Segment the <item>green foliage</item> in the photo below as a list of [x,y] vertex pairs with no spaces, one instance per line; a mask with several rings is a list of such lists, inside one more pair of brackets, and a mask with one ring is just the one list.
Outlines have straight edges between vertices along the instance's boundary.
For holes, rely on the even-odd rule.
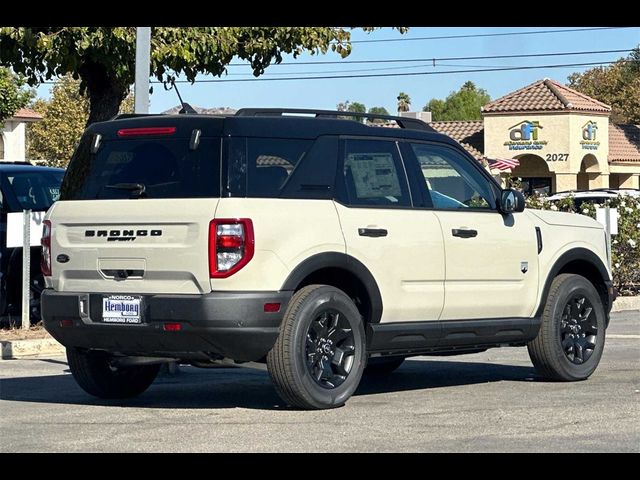
[[[366,107],[364,104],[357,102],[353,102],[346,100],[345,102],[341,102],[337,105],[336,109],[339,111],[349,112],[364,113],[366,112]],[[359,117],[355,117],[345,116],[344,118],[355,120],[361,122],[365,120]]]
[[25,82],[24,78],[13,73],[9,69],[0,67],[0,128],[4,125],[4,121],[14,115],[17,110],[26,106],[34,95],[32,90],[24,88]]
[[369,114],[380,115],[389,115],[389,113],[385,107],[370,107],[368,111]]
[[432,117],[434,121],[446,121],[477,120],[481,120],[481,107],[488,103],[491,99],[486,90],[479,88],[471,81],[466,81],[457,92],[452,92],[447,96],[445,100],[435,99],[430,100],[423,110],[432,112]]
[[602,204],[582,203],[579,212],[576,207],[574,197],[570,196],[558,201],[550,202],[544,196],[536,194],[527,198],[526,203],[527,208],[559,211],[587,215],[595,219],[597,207],[603,207],[608,203],[611,208],[617,208],[619,217],[618,222],[618,234],[612,237],[612,268],[614,285],[622,294],[635,295],[640,294],[640,198],[621,195]]
[[361,113],[366,113],[366,106],[363,104],[358,102],[354,102],[349,105],[348,111],[352,112]]
[[[389,112],[383,107],[371,107],[368,111],[369,114],[378,115],[389,115]],[[369,123],[378,124],[382,124],[386,122],[386,120],[380,119],[371,119],[367,120]]]
[[[10,65],[32,85],[69,74],[80,81],[80,92],[88,94],[91,112],[88,122],[108,119],[116,113],[135,78],[135,27],[50,27],[28,28],[0,27],[0,65]],[[269,65],[281,62],[285,54],[292,54],[294,58],[305,52],[315,55],[332,51],[344,58],[351,53],[350,31],[343,28],[326,27],[153,27],[151,34],[151,75],[162,81],[169,75],[180,75],[193,82],[199,73],[220,76],[226,73],[226,66],[234,59],[248,60],[255,76],[261,75]],[[397,27],[402,34],[408,29]],[[369,33],[374,27],[363,27]]]
[[[45,160],[47,165],[58,167],[66,167],[83,132],[89,115],[89,99],[80,92],[80,82],[67,75],[55,83],[51,90],[51,96],[50,100],[38,99],[33,103],[32,108],[43,116],[44,120],[28,125],[27,142],[28,157],[32,160]],[[128,113],[133,112],[133,96],[129,95],[122,104],[121,113]]]
[[401,91],[397,97],[397,108],[398,112],[408,112],[410,109],[411,101],[410,96],[406,93]]
[[581,73],[573,73],[568,77],[569,86],[612,107],[611,121],[618,123],[640,123],[640,46],[634,49],[628,56],[607,67],[596,67]]

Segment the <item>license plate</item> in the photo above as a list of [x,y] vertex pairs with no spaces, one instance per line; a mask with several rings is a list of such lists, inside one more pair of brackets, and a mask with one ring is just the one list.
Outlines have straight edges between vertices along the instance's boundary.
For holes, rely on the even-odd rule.
[[102,320],[104,323],[125,324],[138,324],[142,323],[141,314],[141,297],[122,295],[103,296],[103,311]]

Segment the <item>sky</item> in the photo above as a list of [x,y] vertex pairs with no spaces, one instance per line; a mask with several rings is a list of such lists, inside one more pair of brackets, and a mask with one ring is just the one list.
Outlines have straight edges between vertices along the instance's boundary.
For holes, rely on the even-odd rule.
[[[335,109],[337,104],[346,100],[364,103],[367,107],[384,106],[392,115],[396,110],[396,97],[400,91],[408,93],[412,101],[411,110],[420,110],[431,98],[443,98],[469,80],[485,90],[495,99],[543,78],[550,78],[566,83],[568,74],[591,67],[571,67],[492,72],[485,72],[370,78],[214,83],[179,84],[179,89],[184,101],[199,107],[230,107],[236,109],[244,107],[274,107]],[[640,44],[640,27],[620,28],[593,31],[561,32],[487,37],[414,40],[409,39],[423,37],[489,34],[515,32],[560,30],[573,27],[413,27],[404,35],[390,28],[383,28],[368,34],[358,30],[352,32],[353,52],[344,60],[407,59],[527,54],[632,49]],[[284,74],[306,76],[306,72],[331,75],[349,74],[348,70],[386,69],[375,71],[351,71],[353,75],[362,74],[420,72],[433,72],[482,68],[602,62],[615,60],[625,55],[624,52],[586,55],[526,58],[435,61],[409,63],[310,65],[271,65],[261,78],[278,78]],[[165,91],[161,84],[155,84],[150,100],[150,113],[159,113],[179,104],[174,91]],[[302,55],[296,60],[286,56],[284,61],[340,61],[340,55],[333,53],[318,56]],[[247,65],[229,67],[226,79],[253,78]],[[38,96],[48,97],[51,85],[38,86]],[[401,41],[373,43],[356,43],[362,40],[378,40],[383,39],[407,39]],[[215,78],[203,74],[198,80]]]

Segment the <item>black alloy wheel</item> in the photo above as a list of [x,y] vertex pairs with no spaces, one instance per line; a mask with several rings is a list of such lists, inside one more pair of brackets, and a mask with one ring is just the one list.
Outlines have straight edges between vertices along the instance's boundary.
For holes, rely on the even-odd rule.
[[561,331],[560,333],[562,348],[565,354],[570,361],[575,364],[582,364],[590,358],[596,347],[598,330],[596,317],[593,306],[589,300],[583,295],[575,295],[569,299],[563,311],[560,326]]
[[307,365],[310,374],[317,384],[324,388],[330,389],[338,387],[345,381],[352,369],[355,351],[355,341],[353,333],[348,321],[338,311],[329,309],[323,312],[314,319],[308,328],[305,349]]

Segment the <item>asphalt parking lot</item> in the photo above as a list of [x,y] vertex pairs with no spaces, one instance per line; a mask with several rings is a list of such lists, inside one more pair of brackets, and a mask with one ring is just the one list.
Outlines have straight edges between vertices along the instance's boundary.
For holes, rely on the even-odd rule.
[[144,395],[125,403],[99,400],[86,395],[73,381],[64,358],[0,361],[0,451],[88,452],[123,451],[301,451],[324,452],[381,451],[448,451],[477,452],[498,451],[588,452],[613,451],[640,452],[640,311],[614,314],[600,368],[588,381],[576,383],[546,382],[537,377],[524,348],[495,349],[479,354],[455,357],[421,357],[407,360],[399,370],[387,377],[365,378],[356,394],[345,407],[329,411],[307,412],[287,409],[278,398],[265,371],[234,368],[205,370],[182,366],[176,375],[162,375]]

